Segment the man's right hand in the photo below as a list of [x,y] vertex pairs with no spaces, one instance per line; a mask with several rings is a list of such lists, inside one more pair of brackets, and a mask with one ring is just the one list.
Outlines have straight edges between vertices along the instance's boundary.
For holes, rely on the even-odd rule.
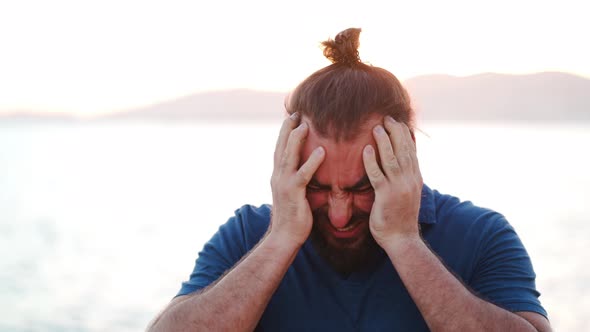
[[297,246],[301,246],[309,236],[313,223],[312,213],[306,198],[306,188],[313,175],[324,160],[325,152],[323,148],[319,147],[314,150],[307,161],[299,167],[301,149],[309,130],[307,123],[301,121],[300,113],[294,113],[283,122],[277,142],[274,155],[274,167],[271,182],[273,201],[271,224],[269,236],[276,237],[283,243]]
[[[309,129],[305,123],[301,124],[300,117],[296,115],[285,120],[280,132],[274,157],[274,168],[271,182],[273,197],[272,217],[269,233],[227,273],[201,291],[178,297],[147,327],[149,332],[164,331],[254,331],[270,300],[296,256],[298,250],[309,236],[313,223],[312,213],[306,197],[306,186],[324,159],[324,148],[316,148],[307,161],[300,166],[300,153]],[[221,264],[225,264],[225,253],[215,252]]]

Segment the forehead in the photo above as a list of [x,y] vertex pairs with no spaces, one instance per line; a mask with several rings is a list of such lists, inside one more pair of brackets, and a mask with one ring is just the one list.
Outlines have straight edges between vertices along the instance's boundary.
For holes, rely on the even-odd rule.
[[376,146],[372,133],[373,127],[384,122],[381,115],[369,115],[367,120],[361,125],[358,135],[352,140],[339,142],[329,137],[322,137],[314,130],[313,125],[308,118],[304,117],[301,119],[308,124],[310,129],[301,152],[301,163],[305,162],[316,147],[321,146],[325,149],[326,153],[324,160],[314,175],[315,180],[323,184],[334,185],[341,187],[351,186],[366,175],[362,157],[362,151],[366,145]]

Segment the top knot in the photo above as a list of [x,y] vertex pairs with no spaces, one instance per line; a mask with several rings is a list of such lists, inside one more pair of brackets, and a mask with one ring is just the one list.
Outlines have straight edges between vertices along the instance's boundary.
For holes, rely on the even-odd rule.
[[359,44],[360,46],[359,39],[361,28],[349,28],[339,33],[335,38],[335,40],[330,39],[321,43],[324,47],[323,52],[324,56],[328,58],[332,63],[340,63],[352,66],[361,62],[360,59],[358,50]]

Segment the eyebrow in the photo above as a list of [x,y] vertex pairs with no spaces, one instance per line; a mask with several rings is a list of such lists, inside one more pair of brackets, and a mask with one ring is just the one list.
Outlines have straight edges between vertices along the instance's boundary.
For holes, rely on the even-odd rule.
[[[367,186],[370,186],[370,181],[367,175],[365,174],[362,178],[353,185],[348,187],[342,188],[346,191],[355,191],[363,189],[366,189]],[[331,189],[331,185],[321,184],[314,176],[310,181],[309,183],[319,188],[327,190]]]
[[367,175],[365,174],[360,180],[356,182],[353,186],[343,188],[347,191],[353,191],[363,189],[370,185],[370,181]]
[[317,187],[322,189],[327,190],[331,189],[331,186],[329,185],[321,184],[315,177],[311,177],[313,178],[309,181],[309,185],[310,184]]

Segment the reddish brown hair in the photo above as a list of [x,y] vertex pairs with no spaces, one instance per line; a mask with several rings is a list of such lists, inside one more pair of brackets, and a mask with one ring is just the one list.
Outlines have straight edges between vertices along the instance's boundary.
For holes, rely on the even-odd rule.
[[405,123],[413,133],[414,125],[414,114],[408,94],[397,78],[387,70],[362,63],[359,58],[358,51],[360,29],[351,28],[344,31],[337,35],[335,39],[323,42],[324,54],[333,64],[318,70],[297,86],[290,96],[286,104],[286,110],[290,114],[297,112],[309,118],[315,130],[322,136],[347,141],[353,139],[370,114],[374,113],[392,116],[396,121]]

